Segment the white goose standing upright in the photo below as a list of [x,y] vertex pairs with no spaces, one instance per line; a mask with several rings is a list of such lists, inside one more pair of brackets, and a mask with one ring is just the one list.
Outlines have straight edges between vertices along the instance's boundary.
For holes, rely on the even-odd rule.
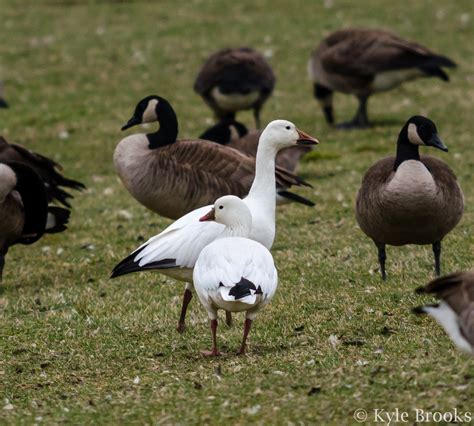
[[[183,298],[183,303],[178,327],[178,331],[184,331],[187,306],[192,298],[192,272],[196,261],[202,249],[210,243],[220,237],[225,229],[224,225],[213,222],[200,222],[199,219],[213,207],[208,205],[190,212],[176,221],[159,234],[151,238],[118,264],[112,271],[112,278],[134,272],[149,270],[156,270],[166,275],[187,283]],[[317,145],[318,140],[297,129],[293,123],[285,120],[275,120],[268,124],[261,136],[257,152],[255,178],[249,193],[243,200],[250,210],[252,217],[252,226],[250,238],[261,243],[269,250],[272,246],[275,235],[275,211],[276,207],[275,168],[275,158],[278,151],[284,148],[296,145]]]
[[237,197],[230,195],[219,198],[210,212],[203,216],[199,221],[215,221],[226,226],[221,237],[205,247],[201,252],[196,262],[193,274],[193,281],[196,292],[201,302],[207,311],[209,316],[213,342],[212,350],[201,352],[207,356],[217,356],[221,355],[218,349],[216,336],[217,326],[217,310],[222,309],[228,312],[237,312],[246,311],[246,317],[242,342],[238,355],[245,354],[247,337],[254,319],[258,311],[271,301],[276,291],[278,282],[278,276],[271,253],[261,244],[248,238],[252,228],[252,215],[245,202]]

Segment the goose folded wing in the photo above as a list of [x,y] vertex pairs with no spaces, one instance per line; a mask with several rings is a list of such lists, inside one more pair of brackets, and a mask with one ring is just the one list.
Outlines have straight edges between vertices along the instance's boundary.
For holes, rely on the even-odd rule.
[[460,323],[461,333],[474,349],[474,300],[471,300],[470,305],[461,313],[460,318]]
[[[275,77],[272,70],[266,63],[260,53],[248,48],[241,48],[239,49],[224,49],[211,55],[199,72],[194,85],[194,89],[197,93],[206,94],[215,86],[225,82],[226,79],[231,79],[237,86],[241,83],[246,85],[247,89],[258,90],[269,94],[273,89],[275,82]],[[249,83],[253,87],[247,87]]]
[[380,72],[430,65],[433,61],[442,66],[454,66],[453,62],[446,58],[434,54],[426,48],[416,43],[402,39],[393,34],[375,30],[373,31],[353,34],[324,51],[321,55],[321,61],[324,69],[330,72],[355,77],[369,77]]
[[215,222],[200,222],[199,218],[207,214],[212,207],[211,205],[193,211],[180,218],[169,226],[159,234],[149,239],[148,241],[138,248],[116,266],[112,274],[113,277],[143,270],[170,268],[193,268],[196,261],[202,249],[220,235],[224,231],[224,226]]
[[17,179],[17,183],[15,189],[20,195],[23,206],[24,216],[24,223],[22,235],[15,243],[31,244],[37,241],[45,233],[48,211],[46,192],[44,185],[37,173],[28,166],[22,163],[12,161],[10,162],[4,162],[15,172]]

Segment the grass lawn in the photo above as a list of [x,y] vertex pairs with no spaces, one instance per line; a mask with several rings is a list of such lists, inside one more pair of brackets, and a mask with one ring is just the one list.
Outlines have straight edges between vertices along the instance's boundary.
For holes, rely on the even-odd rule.
[[[29,2],[1,0],[0,77],[5,80],[10,109],[0,111],[0,134],[60,161],[68,176],[85,182],[89,190],[76,196],[68,232],[46,237],[32,247],[16,246],[9,252],[0,294],[0,424],[61,423],[238,424],[275,422],[279,424],[352,423],[354,410],[364,408],[373,421],[373,409],[409,411],[413,423],[415,410],[464,412],[474,409],[474,360],[459,353],[434,320],[412,316],[410,308],[430,299],[413,294],[413,290],[433,277],[431,247],[388,248],[387,282],[380,282],[375,246],[358,228],[352,209],[363,172],[380,157],[394,153],[398,131],[410,115],[425,114],[435,121],[450,153],[421,149],[444,160],[454,169],[465,192],[467,209],[459,226],[445,239],[442,263],[444,273],[473,267],[474,152],[472,142],[474,27],[472,1],[294,0],[115,2],[47,1]],[[211,346],[207,315],[196,300],[190,305],[188,329],[184,336],[175,332],[183,285],[153,273],[134,274],[111,282],[108,277],[112,267],[143,240],[159,232],[169,223],[138,204],[120,184],[111,162],[114,148],[123,135],[119,128],[129,118],[137,101],[148,94],[160,94],[170,101],[178,113],[181,137],[195,137],[212,122],[212,113],[192,90],[193,80],[204,58],[219,47],[249,44],[269,54],[278,79],[275,92],[263,111],[263,122],[285,117],[322,141],[303,165],[299,172],[315,186],[299,193],[315,200],[316,208],[291,205],[278,208],[277,236],[273,251],[281,282],[273,303],[258,316],[250,336],[249,356],[242,358],[230,355],[220,359],[203,359],[198,351]],[[323,36],[336,29],[350,25],[385,27],[447,55],[460,64],[448,85],[437,79],[419,80],[371,99],[368,112],[377,125],[371,130],[343,132],[326,127],[305,72],[309,52]],[[217,335],[224,351],[238,350],[244,316],[239,315],[233,329],[221,324]],[[337,119],[349,119],[355,111],[356,100],[339,94],[335,100]],[[239,116],[250,127],[253,123],[250,112]]]

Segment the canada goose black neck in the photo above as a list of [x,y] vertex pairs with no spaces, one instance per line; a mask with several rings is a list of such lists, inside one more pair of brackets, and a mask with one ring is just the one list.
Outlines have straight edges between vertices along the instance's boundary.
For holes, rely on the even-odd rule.
[[408,128],[409,122],[407,122],[401,131],[398,137],[397,146],[397,150],[396,157],[394,165],[394,170],[395,172],[402,162],[409,160],[414,160],[421,161],[419,153],[419,145],[411,144],[408,138]]
[[199,136],[199,139],[209,140],[223,145],[227,145],[231,142],[234,137],[239,138],[244,137],[248,133],[248,129],[241,123],[237,121],[231,120],[223,120],[215,125],[209,128]]
[[172,144],[176,142],[178,133],[178,123],[176,113],[168,102],[164,98],[159,98],[159,101],[156,107],[157,120],[160,126],[157,132],[146,134],[149,141],[149,149],[155,149]]

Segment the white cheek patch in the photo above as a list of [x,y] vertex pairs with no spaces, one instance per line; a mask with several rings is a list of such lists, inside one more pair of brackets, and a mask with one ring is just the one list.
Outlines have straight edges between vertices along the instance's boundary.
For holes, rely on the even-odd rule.
[[235,126],[234,125],[230,125],[230,141],[235,141],[241,138]]
[[425,144],[418,134],[416,125],[412,123],[410,123],[408,127],[408,138],[410,142],[411,143],[417,145],[425,145]]
[[156,109],[156,105],[158,104],[158,100],[157,99],[153,99],[148,102],[148,103],[147,107],[144,112],[142,118],[142,122],[145,123],[153,122],[157,120]]

